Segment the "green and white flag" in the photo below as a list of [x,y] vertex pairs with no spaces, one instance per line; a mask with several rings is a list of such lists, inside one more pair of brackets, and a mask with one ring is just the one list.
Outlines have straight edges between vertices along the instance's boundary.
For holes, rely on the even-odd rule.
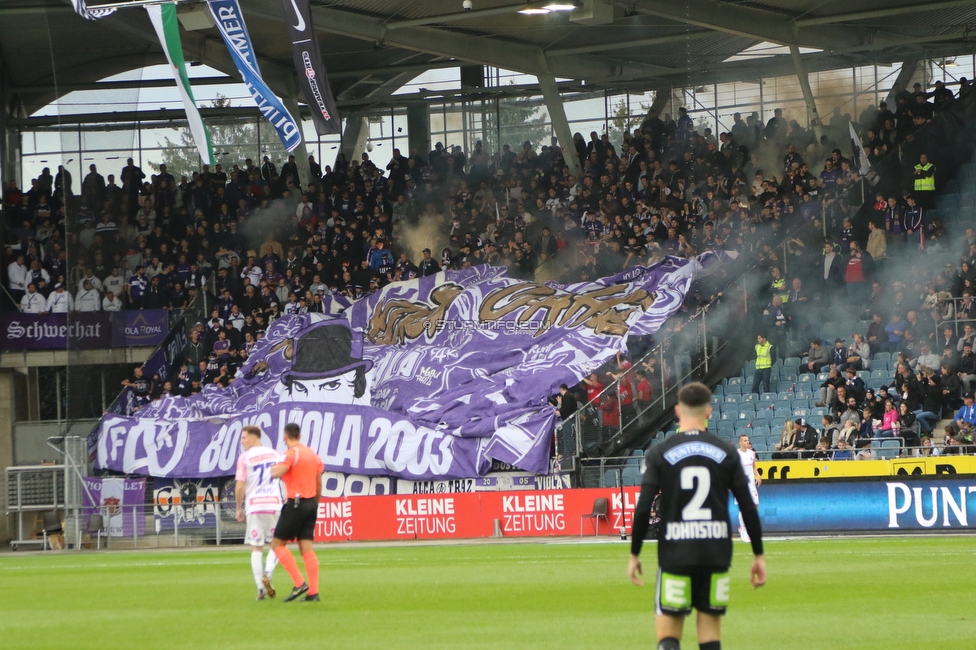
[[179,32],[177,13],[175,4],[145,6],[171,68],[183,101],[191,133],[199,153],[205,164],[214,164],[212,148],[208,131],[197,108],[187,74]]

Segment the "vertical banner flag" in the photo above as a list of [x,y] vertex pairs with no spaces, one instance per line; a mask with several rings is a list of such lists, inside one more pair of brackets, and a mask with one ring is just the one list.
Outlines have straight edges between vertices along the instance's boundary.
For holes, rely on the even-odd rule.
[[852,156],[854,160],[854,164],[860,175],[866,176],[870,169],[871,165],[868,159],[867,153],[865,152],[860,140],[855,131],[852,122],[849,125],[850,136],[852,147]]
[[103,525],[107,535],[113,537],[144,535],[145,517],[141,507],[145,502],[146,479],[83,477],[85,484],[83,510],[86,521],[92,514],[101,514],[103,518]]
[[309,0],[283,0],[286,19],[289,24],[294,62],[306,102],[311,109],[313,121],[318,135],[340,134],[341,130],[339,115],[323,64],[309,6]]
[[76,13],[89,20],[98,20],[107,17],[115,12],[115,8],[102,8],[88,9],[87,6],[86,0],[71,0]]
[[188,121],[189,127],[201,159],[207,164],[213,165],[214,161],[209,134],[196,105],[186,70],[180,37],[176,6],[169,4],[145,6],[168,61],[182,99]]
[[257,62],[257,56],[254,50],[237,0],[207,0],[218,29],[241,76],[243,81],[262,114],[276,130],[286,150],[291,153],[298,147],[302,139],[299,125],[263,80]]

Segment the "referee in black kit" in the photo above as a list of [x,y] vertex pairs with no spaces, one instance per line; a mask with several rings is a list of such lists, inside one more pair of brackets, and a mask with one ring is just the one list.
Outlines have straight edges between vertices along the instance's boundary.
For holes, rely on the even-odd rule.
[[757,588],[766,582],[766,570],[758,511],[749,492],[747,480],[734,446],[705,431],[711,412],[711,391],[702,383],[690,383],[680,390],[676,408],[680,433],[651,448],[633,521],[633,535],[628,573],[633,584],[643,586],[640,552],[649,523],[653,500],[660,489],[658,548],[659,567],[655,590],[657,650],[679,650],[685,617],[693,607],[698,610],[697,629],[700,650],[720,650],[721,616],[725,614],[730,595],[730,579],[728,572],[732,557],[731,523],[728,511],[728,491],[732,491],[739,504],[755,557],[751,570],[751,584]]

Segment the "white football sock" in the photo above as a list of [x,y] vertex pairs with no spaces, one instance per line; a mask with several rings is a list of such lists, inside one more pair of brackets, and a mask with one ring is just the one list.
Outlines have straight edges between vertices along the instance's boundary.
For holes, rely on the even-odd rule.
[[265,567],[265,575],[267,575],[269,579],[271,578],[275,568],[278,564],[278,560],[276,555],[273,550],[269,550],[267,556]]
[[251,566],[256,585],[259,590],[264,589],[262,579],[263,574],[262,569],[262,556],[259,548],[256,551],[251,553]]

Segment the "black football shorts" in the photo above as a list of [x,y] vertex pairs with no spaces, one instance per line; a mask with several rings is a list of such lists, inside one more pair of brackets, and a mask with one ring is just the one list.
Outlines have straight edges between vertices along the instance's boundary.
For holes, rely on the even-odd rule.
[[313,540],[317,516],[318,500],[313,498],[299,500],[297,507],[294,499],[288,499],[282,509],[275,528],[274,537],[283,541],[298,540]]
[[724,615],[728,606],[730,589],[730,580],[728,569],[710,568],[685,569],[680,573],[668,573],[659,568],[655,592],[655,605],[656,613],[674,616],[684,616],[690,614],[692,607],[700,612],[712,615]]

